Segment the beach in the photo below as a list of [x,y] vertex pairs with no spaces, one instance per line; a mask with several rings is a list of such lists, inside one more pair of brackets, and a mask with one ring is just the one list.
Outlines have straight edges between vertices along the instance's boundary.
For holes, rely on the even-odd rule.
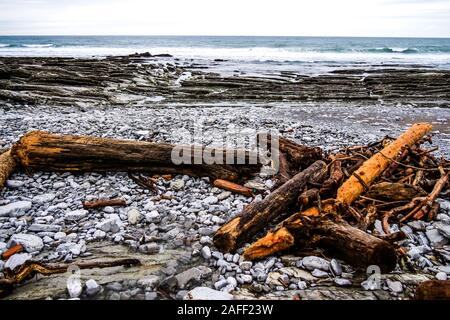
[[[28,131],[41,130],[57,133],[171,143],[188,142],[181,129],[193,132],[200,126],[204,133],[200,144],[219,147],[230,126],[241,131],[258,132],[276,130],[283,136],[304,145],[321,147],[326,152],[338,151],[341,147],[370,144],[387,136],[396,137],[415,122],[430,122],[433,126],[433,143],[440,146],[436,155],[450,157],[450,57],[445,53],[428,53],[415,58],[421,48],[379,48],[377,44],[362,48],[364,58],[347,50],[340,56],[333,53],[333,61],[329,61],[329,52],[323,50],[320,61],[298,63],[299,56],[267,56],[262,62],[231,55],[239,49],[225,48],[230,55],[208,54],[187,56],[186,50],[162,47],[168,51],[133,51],[140,48],[122,48],[114,55],[104,55],[105,48],[90,51],[88,46],[79,57],[72,51],[62,56],[57,43],[48,45],[40,38],[40,47],[29,39],[35,57],[9,43],[4,55],[0,49],[0,148],[6,150]],[[0,214],[0,250],[5,249],[12,236],[19,234],[33,235],[26,240],[38,247],[20,258],[48,262],[97,261],[119,257],[140,259],[142,266],[82,270],[80,277],[84,281],[95,279],[94,284],[79,297],[83,299],[183,299],[196,288],[201,288],[194,293],[204,298],[212,288],[223,299],[411,299],[419,282],[450,275],[450,249],[449,243],[450,204],[447,194],[439,199],[440,211],[435,221],[413,221],[402,226],[391,225],[408,235],[405,243],[413,268],[399,268],[383,276],[380,288],[371,290],[366,271],[357,269],[333,257],[296,256],[295,251],[253,262],[247,261],[242,256],[244,245],[231,255],[214,248],[212,237],[221,225],[238,214],[253,198],[218,189],[207,177],[175,176],[169,180],[158,178],[155,193],[138,185],[125,173],[71,173],[17,172],[11,176],[1,194],[0,207],[22,203],[30,204],[21,215]],[[65,274],[36,278],[17,288],[6,298],[11,299],[70,298]],[[116,197],[126,199],[125,207],[107,207],[86,213],[81,204],[85,200]],[[252,181],[263,197],[268,195],[275,181],[269,176],[260,174]],[[384,234],[378,219],[371,232]],[[97,57],[84,52],[98,52]],[[0,37],[0,43],[8,42]]]

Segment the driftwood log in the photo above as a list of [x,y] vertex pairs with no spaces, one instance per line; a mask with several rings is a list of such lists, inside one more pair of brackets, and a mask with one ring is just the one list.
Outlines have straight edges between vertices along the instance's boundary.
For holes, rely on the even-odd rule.
[[6,181],[9,177],[15,170],[17,166],[16,162],[12,156],[10,150],[8,150],[1,154],[0,155],[0,189],[4,187]]
[[[84,136],[60,135],[39,131],[34,131],[25,135],[12,147],[11,154],[25,170],[54,171],[78,171],[82,172],[97,171],[139,171],[162,174],[185,174],[193,176],[208,176],[214,179],[223,179],[232,181],[246,177],[259,171],[261,166],[260,159],[257,154],[249,151],[234,149],[227,150],[206,148],[201,146],[177,146],[169,144]],[[183,163],[178,164],[173,162],[173,151],[178,159],[183,159]],[[208,163],[207,157],[218,159],[216,163]]]
[[[420,139],[432,129],[431,125],[424,123],[420,124],[415,124],[395,140],[369,159],[364,162],[342,185],[338,190],[336,198],[323,204],[321,208],[315,207],[311,207],[295,214],[284,221],[278,226],[245,250],[244,255],[250,259],[256,259],[264,257],[289,248],[294,245],[295,236],[291,233],[292,225],[297,229],[302,227],[305,216],[318,216],[322,214],[339,214],[345,212],[352,203],[365,191],[399,154],[405,146],[412,146]],[[335,250],[340,251],[341,242],[337,241],[329,244],[336,246]]]
[[126,200],[124,199],[119,198],[116,198],[112,199],[101,199],[90,201],[84,201],[82,206],[86,209],[93,209],[102,208],[108,206],[125,206],[126,204]]
[[[339,219],[334,221],[328,217],[304,217],[285,224],[284,227],[275,233],[270,233],[263,238],[260,245],[253,245],[245,251],[244,256],[248,259],[252,260],[266,256],[268,249],[277,249],[276,251],[287,249],[295,244],[300,247],[306,247],[311,248],[320,247],[325,249],[331,256],[339,258],[356,267],[366,267],[370,265],[378,265],[383,272],[388,272],[393,270],[397,262],[397,257],[395,248],[388,242],[380,239],[352,226],[343,220]],[[269,248],[264,245],[269,243]]]
[[292,210],[295,210],[295,206],[299,195],[308,182],[315,181],[319,182],[323,178],[326,173],[326,165],[323,161],[318,160],[277,189],[261,201],[253,202],[244,208],[242,212],[224,225],[216,232],[213,239],[216,246],[220,249],[227,252],[235,250],[239,245],[248,240],[258,232],[264,228],[276,218],[281,218]]
[[213,182],[213,184],[215,187],[230,191],[234,193],[236,193],[244,195],[248,197],[254,196],[251,189],[241,185],[228,181],[220,179],[218,179]]
[[415,300],[450,300],[450,280],[428,280],[420,283],[416,289]]

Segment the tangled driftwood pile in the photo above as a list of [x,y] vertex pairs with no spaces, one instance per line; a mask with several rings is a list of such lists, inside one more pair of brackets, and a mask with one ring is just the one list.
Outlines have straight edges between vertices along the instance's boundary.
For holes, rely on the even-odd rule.
[[[436,148],[425,149],[421,144],[432,142],[428,134],[431,130],[431,124],[421,123],[414,125],[396,139],[388,137],[366,146],[352,146],[333,154],[324,154],[321,149],[299,145],[283,138],[278,139],[279,146],[277,183],[271,193],[260,201],[254,201],[239,214],[221,227],[214,236],[214,245],[225,252],[231,252],[260,237],[245,249],[244,256],[251,261],[289,249],[301,250],[319,247],[357,267],[378,265],[383,272],[391,272],[399,262],[405,262],[405,251],[395,243],[406,236],[401,232],[391,232],[390,223],[402,224],[412,219],[434,219],[440,207],[435,200],[448,186],[450,160],[435,158],[432,153]],[[255,191],[238,184],[260,170],[263,163],[249,164],[249,160],[241,164],[208,164],[196,158],[195,146],[189,156],[190,164],[174,164],[171,160],[173,145],[147,142],[76,136],[58,135],[42,132],[31,132],[23,137],[11,149],[0,156],[0,187],[17,167],[27,171],[128,171],[133,179],[145,187],[152,188],[152,174],[183,174],[211,177],[217,187],[250,196]],[[376,219],[382,220],[385,236],[369,232]],[[214,155],[217,150],[200,147],[202,151]],[[101,202],[86,203],[85,206],[103,206]],[[239,150],[227,150],[226,154],[238,155]],[[246,161],[252,156],[251,151],[244,151]]]

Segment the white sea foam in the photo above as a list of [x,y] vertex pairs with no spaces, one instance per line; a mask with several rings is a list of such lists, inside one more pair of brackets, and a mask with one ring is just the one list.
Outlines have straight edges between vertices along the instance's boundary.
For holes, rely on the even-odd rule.
[[24,44],[21,46],[28,48],[47,48],[52,47],[55,45],[51,44]]
[[[311,49],[292,47],[284,48],[262,47],[229,48],[217,47],[161,47],[137,47],[124,47],[54,46],[50,44],[37,44],[24,47],[0,47],[0,56],[40,56],[85,57],[116,55],[126,55],[138,52],[144,52],[148,51],[153,54],[168,53],[176,57],[200,60],[212,60],[217,59],[230,60],[241,64],[264,65],[278,66],[282,68],[295,65],[299,68],[307,66],[311,68],[323,68],[331,65],[338,66],[365,64],[423,64],[450,69],[450,53],[418,53],[409,48],[392,48],[370,51],[346,51],[342,52],[324,51],[315,51]],[[408,54],[402,54],[408,49]]]

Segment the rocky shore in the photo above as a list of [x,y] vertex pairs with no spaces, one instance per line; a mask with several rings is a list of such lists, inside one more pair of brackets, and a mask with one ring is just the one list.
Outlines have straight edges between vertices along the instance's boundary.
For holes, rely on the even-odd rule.
[[414,65],[379,65],[358,69],[338,69],[326,74],[310,75],[287,71],[252,73],[241,72],[238,65],[232,74],[220,72],[220,66],[227,61],[217,60],[206,63],[202,61],[182,60],[168,56],[156,57],[146,53],[127,56],[98,59],[7,57],[0,58],[0,101],[33,104],[90,106],[95,105],[106,106],[115,105],[173,103],[192,105],[196,104],[245,102],[250,103],[324,101],[409,103],[420,106],[448,106],[450,98],[450,71],[433,69],[426,66]]
[[[0,199],[0,254],[19,242],[25,250],[0,263],[0,271],[20,265],[31,259],[43,262],[104,261],[120,258],[138,258],[142,266],[81,270],[75,280],[68,274],[35,277],[9,295],[9,299],[79,298],[84,299],[203,299],[212,297],[226,299],[410,299],[418,283],[428,279],[446,279],[450,274],[450,204],[448,191],[440,200],[441,210],[435,222],[414,221],[402,226],[391,225],[391,230],[400,229],[408,235],[400,244],[408,250],[410,266],[398,266],[393,273],[377,276],[376,271],[357,270],[321,252],[291,252],[287,255],[270,257],[258,262],[245,261],[241,255],[243,247],[234,254],[223,254],[213,247],[211,236],[223,223],[241,211],[253,198],[237,195],[214,187],[208,179],[177,175],[171,179],[158,178],[157,193],[138,186],[124,173],[60,174],[35,172],[17,173],[10,177]],[[448,157],[450,153],[449,106],[450,93],[449,72],[440,70],[387,68],[368,70],[351,70],[313,77],[289,73],[253,76],[244,75],[226,76],[190,61],[169,58],[139,56],[111,57],[104,59],[0,58],[0,147],[6,149],[26,132],[37,129],[55,132],[178,143],[183,140],[180,127],[193,131],[200,120],[204,130],[214,130],[201,141],[207,145],[215,145],[227,126],[260,131],[276,129],[283,135],[300,143],[332,150],[349,145],[366,144],[386,136],[396,136],[412,122],[427,121],[434,124],[434,141],[442,147],[438,152]],[[126,199],[126,207],[106,207],[100,210],[84,210],[81,201],[115,197]],[[261,191],[260,197],[267,195],[273,183],[272,177],[262,174],[253,179],[250,186]],[[383,234],[381,223],[376,221],[373,233]]]

